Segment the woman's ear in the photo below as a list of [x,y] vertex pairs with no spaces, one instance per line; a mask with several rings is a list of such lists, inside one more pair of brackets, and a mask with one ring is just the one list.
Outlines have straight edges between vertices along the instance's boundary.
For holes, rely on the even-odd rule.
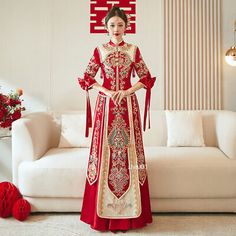
[[104,24],[104,28],[107,32],[108,30],[107,25]]

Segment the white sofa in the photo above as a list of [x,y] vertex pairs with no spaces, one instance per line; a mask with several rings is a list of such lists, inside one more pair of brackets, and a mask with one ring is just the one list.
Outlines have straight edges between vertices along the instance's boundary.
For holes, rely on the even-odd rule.
[[[167,125],[164,111],[151,111],[151,130],[144,131],[144,139],[146,159],[148,171],[152,212],[236,212],[236,113],[228,111],[216,111],[202,111],[205,147],[167,147]],[[60,123],[51,113],[37,112],[28,115],[14,122],[12,132],[12,143],[13,183],[18,186],[25,199],[31,203],[33,213],[38,211],[45,212],[77,212],[81,210],[89,148],[58,148],[60,133]]]

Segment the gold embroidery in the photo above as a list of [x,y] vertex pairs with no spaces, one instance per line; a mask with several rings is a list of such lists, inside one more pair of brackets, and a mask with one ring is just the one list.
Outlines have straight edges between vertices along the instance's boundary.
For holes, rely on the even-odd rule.
[[100,126],[100,121],[98,120],[96,121],[96,125],[95,127],[93,140],[92,149],[91,153],[89,157],[88,170],[88,179],[91,184],[95,179],[97,174],[97,167],[96,169],[98,162],[98,155],[97,151],[98,147],[98,133]]
[[85,72],[90,76],[93,77],[95,77],[97,72],[99,68],[99,64],[98,63],[97,64],[94,56],[94,54],[90,60]]
[[114,47],[112,46],[108,43],[102,45],[104,49],[105,50],[109,52],[114,50]]
[[105,65],[104,68],[106,75],[107,78],[113,78],[115,75],[114,70],[110,67]]
[[96,122],[94,130],[93,139],[90,153],[89,158],[87,172],[87,177],[88,181],[90,184],[91,185],[96,181],[97,177],[98,158],[99,141],[98,138],[100,132],[101,134],[101,122],[103,111],[102,111],[105,98],[101,97],[98,97],[98,101],[96,109],[96,113],[95,118],[96,116]]
[[122,115],[125,114],[126,109],[122,101],[120,106],[114,106],[113,111],[114,119],[110,127],[107,128],[110,130],[108,137],[108,144],[112,151],[111,162],[111,166],[108,178],[108,184],[112,187],[112,191],[119,199],[126,191],[127,187],[130,178],[128,169],[126,167],[127,161],[127,149],[129,142],[129,130]]
[[147,173],[146,172],[146,168],[144,151],[143,146],[142,134],[140,128],[140,120],[138,119],[139,111],[136,96],[132,96],[132,103],[133,111],[134,127],[135,139],[136,147],[136,151],[138,159],[138,163],[139,181],[141,185],[143,185],[145,181]]
[[128,78],[129,72],[130,74],[132,68],[131,67],[132,62],[133,62],[131,58],[134,58],[134,56],[129,54],[133,51],[130,51],[133,46],[133,45],[125,43],[125,44],[121,46],[115,47],[108,43],[102,45],[100,54],[102,55],[102,59],[104,66],[106,77],[109,81],[111,86],[110,89],[112,90],[125,89],[126,78]]
[[111,164],[113,164],[109,175],[109,179],[108,181],[114,189],[113,192],[116,196],[116,197],[120,198],[125,192],[125,191],[124,187],[128,184],[129,176],[127,169],[127,168],[124,167],[124,168],[119,165],[114,165],[114,163]]
[[[132,44],[125,43],[124,45],[120,46],[117,47],[122,51],[126,51],[130,50],[130,49],[132,46]],[[104,50],[109,51],[113,51],[115,47],[116,46],[113,46],[108,43],[104,44],[102,46]]]
[[124,90],[124,86],[126,81],[125,81],[128,76],[129,70],[130,72],[130,67],[124,67],[126,68],[122,68],[120,71],[119,77],[120,79],[120,89],[123,90]]
[[[114,52],[110,52],[106,57],[104,62],[106,74],[109,79],[110,79],[111,87],[112,90],[115,90],[116,86],[116,82],[118,82],[118,89],[124,89],[125,80],[127,77],[131,67],[130,66],[132,62],[130,58],[126,52],[118,51],[112,51]],[[116,77],[115,74],[117,74],[118,72],[118,81],[116,81]],[[115,70],[118,66],[118,70],[116,72]]]
[[121,215],[124,211],[125,209],[129,207],[130,209],[132,206],[132,204],[131,203],[127,203],[124,199],[118,199],[115,197],[113,197],[113,199],[112,203],[108,203],[107,206],[108,208],[112,208],[118,215]]
[[134,64],[136,71],[140,79],[141,79],[146,76],[147,76],[148,72],[149,72],[147,67],[140,53],[138,60],[138,62]]
[[[103,161],[101,163],[98,191],[98,196],[97,213],[99,217],[104,218],[116,219],[131,218],[135,218],[140,216],[142,211],[141,204],[140,186],[139,181],[138,174],[138,170],[133,167],[130,171],[130,179],[131,179],[129,187],[124,195],[120,198],[118,198],[113,194],[108,186],[108,175],[110,163],[111,162],[110,155],[110,150],[108,146],[107,134],[108,130],[108,110],[105,110],[105,118],[103,145]],[[134,129],[132,121],[133,121],[132,112],[131,101],[130,97],[127,97],[127,102],[128,112],[129,122],[129,126],[132,131],[130,133],[130,141],[132,145],[128,144],[128,166],[134,166],[137,161],[137,157],[135,149],[134,140]],[[106,108],[108,109],[108,103]],[[125,113],[127,111],[123,110]]]

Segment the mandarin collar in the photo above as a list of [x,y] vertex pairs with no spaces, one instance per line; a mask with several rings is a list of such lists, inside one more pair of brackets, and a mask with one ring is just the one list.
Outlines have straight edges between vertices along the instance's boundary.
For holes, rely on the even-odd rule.
[[112,46],[123,46],[125,43],[123,39],[119,44],[115,44],[111,39],[109,42],[109,44]]

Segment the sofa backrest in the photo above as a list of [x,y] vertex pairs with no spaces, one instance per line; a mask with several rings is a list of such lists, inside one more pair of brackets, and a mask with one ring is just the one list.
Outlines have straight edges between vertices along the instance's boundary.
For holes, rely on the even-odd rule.
[[[152,110],[151,113],[151,129],[147,129],[143,134],[143,139],[145,147],[146,146],[166,146],[167,144],[167,126],[165,112],[164,110]],[[196,112],[201,112],[202,116],[203,126],[203,130],[205,145],[208,146],[218,146],[217,142],[216,131],[216,114],[222,111],[212,110],[206,110],[204,111],[193,111]],[[64,113],[75,114],[85,114],[85,112],[83,111],[66,111],[64,112],[55,112],[53,113],[55,122],[58,124],[55,126],[60,128],[60,114]],[[59,143],[59,135],[58,137],[59,132],[57,131],[56,130],[55,135],[56,143]],[[141,111],[141,119],[143,119],[143,111]]]

